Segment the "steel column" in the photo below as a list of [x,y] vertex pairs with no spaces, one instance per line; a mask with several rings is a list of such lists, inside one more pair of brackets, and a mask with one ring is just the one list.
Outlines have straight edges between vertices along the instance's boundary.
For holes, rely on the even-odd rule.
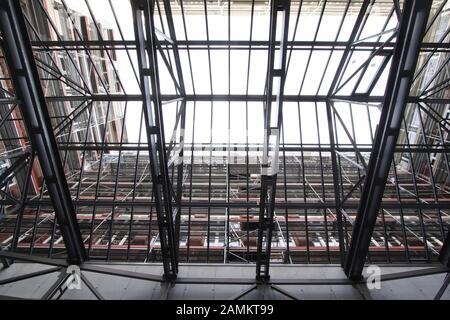
[[333,120],[331,110],[331,102],[326,102],[326,108],[328,127],[331,154],[332,168],[332,173],[334,189],[335,205],[338,237],[339,239],[339,248],[341,260],[342,267],[345,259],[344,234],[344,223],[341,209],[342,209],[340,197],[339,180],[339,168],[336,155],[336,149],[334,131],[333,124]]
[[6,58],[11,79],[14,85],[16,95],[19,100],[25,125],[33,148],[37,153],[55,213],[64,241],[70,263],[79,264],[85,260],[86,254],[72,201],[56,142],[52,129],[51,123],[34,58],[25,22],[19,1],[7,0],[0,2],[0,27],[3,37],[3,52]]
[[[181,221],[180,217],[181,213],[181,204],[184,168],[184,163],[183,159],[184,151],[184,133],[186,121],[186,101],[182,100],[180,108],[182,109],[181,113],[180,134],[180,145],[178,149],[178,159],[182,159],[177,164],[177,186],[176,197],[178,204],[178,213],[175,220],[175,237],[177,250],[178,250],[180,233],[180,225]],[[171,2],[168,0],[163,0],[166,19],[169,31],[169,35],[172,42],[172,51],[173,53],[175,66],[178,78],[178,82],[181,92],[181,94],[184,98],[186,95],[184,81],[178,47],[178,42],[176,36],[171,7]]]
[[157,59],[157,41],[154,23],[154,9],[150,0],[133,0],[132,4],[134,28],[136,40],[138,62],[145,120],[150,162],[150,169],[152,180],[155,206],[157,215],[162,258],[164,270],[164,276],[168,281],[176,278],[178,267],[177,250],[174,226],[174,213],[172,207],[173,195],[171,191],[171,183],[169,177],[162,113],[162,106]]
[[[266,96],[264,112],[264,137],[263,154],[261,164],[261,188],[259,210],[259,221],[256,266],[256,279],[259,281],[268,281],[270,278],[269,272],[272,237],[272,230],[274,226],[274,214],[279,152],[280,135],[282,123],[282,110],[284,86],[286,74],[286,61],[288,30],[289,24],[290,0],[272,0],[271,5],[269,39],[269,51],[266,84]],[[281,19],[279,34],[280,39],[276,39],[277,31],[277,19]],[[276,50],[276,42],[280,40],[280,49]],[[274,80],[278,82],[278,87],[274,86]],[[263,243],[265,240],[265,249]]]
[[439,256],[439,260],[442,264],[448,266],[446,267],[450,267],[450,231],[448,231],[446,236],[445,241],[441,249]]
[[399,29],[390,72],[387,82],[385,96],[378,128],[369,162],[368,169],[354,226],[351,243],[344,269],[348,277],[353,280],[360,279],[369,248],[371,238],[377,218],[397,140],[401,125],[408,95],[414,73],[425,28],[431,5],[431,0],[413,0],[405,2]]

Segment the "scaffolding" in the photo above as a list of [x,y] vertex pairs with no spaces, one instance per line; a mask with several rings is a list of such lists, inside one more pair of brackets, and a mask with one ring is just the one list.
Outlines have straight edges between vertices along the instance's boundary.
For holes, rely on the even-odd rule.
[[7,1],[0,3],[2,46],[0,60],[0,243],[4,266],[25,256],[67,260],[72,264],[82,265],[84,261],[163,262],[165,280],[175,281],[179,262],[236,263],[256,263],[256,281],[269,282],[271,264],[340,263],[352,281],[360,280],[364,263],[399,263],[448,264],[450,209],[450,134],[449,59],[450,8],[447,0],[423,1],[288,1],[176,1],[164,0],[106,1],[100,7],[87,0],[75,9],[69,0]]

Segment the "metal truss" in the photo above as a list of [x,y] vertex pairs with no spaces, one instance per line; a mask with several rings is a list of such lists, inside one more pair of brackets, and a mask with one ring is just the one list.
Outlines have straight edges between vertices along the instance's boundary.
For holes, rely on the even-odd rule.
[[[50,119],[34,60],[31,46],[27,35],[25,23],[19,2],[12,1],[3,1],[0,5],[0,12],[1,16],[0,29],[2,33],[4,53],[14,87],[16,96],[20,100],[20,104],[31,143],[32,150],[36,152],[45,178],[47,187],[67,251],[68,259],[71,263],[78,264],[85,260],[86,255],[74,209],[56,142],[51,130]],[[26,181],[24,190],[25,196],[29,186]],[[29,182],[32,172],[28,172],[27,177]],[[23,197],[22,202],[27,198]],[[29,166],[32,167],[31,160]],[[11,246],[14,250],[15,245]]]
[[432,1],[409,1],[405,3],[397,37],[398,38],[392,59],[392,66],[387,83],[385,98],[376,137],[374,143],[374,150],[371,154],[357,215],[353,229],[352,240],[345,266],[345,271],[352,280],[361,277],[368,250],[369,245],[383,195],[389,171],[400,129],[406,104],[406,98],[409,93],[418,57],[420,46],[425,29]]
[[[360,283],[364,263],[444,263],[430,272],[447,272],[449,257],[450,164],[449,83],[450,28],[445,24],[443,12],[448,0],[404,1],[404,9],[395,1],[315,1],[275,0],[268,5],[254,0],[243,3],[226,1],[216,8],[206,1],[131,0],[133,35],[127,34],[116,1],[108,0],[112,26],[104,24],[92,0],[83,0],[86,12],[76,12],[65,3],[48,0],[2,1],[0,75],[0,239],[2,263],[23,258],[22,254],[57,267],[62,276],[46,297],[56,297],[63,292],[68,264],[81,264],[79,269],[152,281],[180,283],[213,283],[214,279],[177,279],[178,262],[255,263],[257,279],[225,279],[222,284],[268,285],[293,284],[325,284],[326,280],[271,282],[269,268],[273,263],[341,263],[350,279],[333,284]],[[163,262],[164,278],[95,267],[84,260]],[[337,20],[335,36],[323,36],[331,12]],[[256,36],[262,20],[268,32],[267,39]],[[373,20],[382,22],[376,33],[366,32]],[[248,26],[236,24],[235,16],[247,19]],[[306,25],[307,17],[313,11],[314,23]],[[58,260],[43,257],[68,257],[69,263]],[[119,69],[127,63],[126,79]],[[129,82],[136,82],[137,90],[130,90]],[[138,130],[137,140],[127,136]],[[352,16],[351,29],[344,30]],[[261,81],[261,89],[251,88]]]
[[[155,205],[157,215],[162,256],[165,276],[168,280],[176,278],[178,268],[175,226],[178,209],[173,209],[172,203],[174,199],[169,175],[163,124],[161,99],[159,95],[160,89],[157,59],[157,41],[154,23],[154,2],[138,0],[132,3],[135,35],[137,42],[138,60],[141,88],[144,98],[143,105],[146,127],[147,139],[149,146],[150,167]],[[173,24],[170,32],[173,36]]]
[[445,241],[440,252],[439,259],[440,262],[444,265],[449,266],[450,264],[450,233],[447,233],[447,235],[445,239]]
[[[298,298],[279,287],[281,285],[285,286],[312,285],[327,285],[352,286],[365,284],[369,278],[362,278],[356,282],[349,279],[337,278],[304,279],[300,278],[282,278],[269,280],[262,283],[256,279],[246,278],[218,278],[196,277],[179,277],[171,282],[175,284],[189,284],[196,285],[203,284],[228,285],[249,285],[248,289],[244,291],[236,297],[231,297],[230,300],[238,300],[254,290],[265,290],[269,289],[274,290],[294,300]],[[51,266],[50,268],[28,274],[22,275],[0,280],[0,285],[8,284],[55,272],[61,272],[56,281],[41,298],[43,300],[58,299],[62,297],[67,288],[67,280],[71,274],[66,271],[71,267],[68,263],[62,260],[28,256],[10,252],[0,253],[0,256],[21,261],[46,265]],[[93,286],[83,273],[86,272],[146,281],[164,283],[168,280],[164,277],[147,273],[133,272],[126,270],[122,270],[105,265],[96,265],[93,263],[85,262],[79,266],[80,274],[80,279],[96,297],[99,301],[104,299],[100,291]],[[384,282],[439,274],[448,273],[450,269],[443,267],[430,267],[417,270],[384,274],[380,277],[380,281]],[[439,289],[435,299],[439,300],[448,285],[448,275],[444,282],[444,286]],[[168,294],[167,289],[164,295],[166,300]]]
[[[361,286],[369,279],[363,278],[356,282],[345,279],[335,279],[331,278],[327,279],[279,279],[271,280],[262,284],[253,279],[237,278],[207,278],[203,277],[191,278],[184,277],[174,280],[174,283],[189,284],[241,285],[246,284],[251,286],[237,297],[232,297],[233,300],[238,300],[255,289],[263,290],[270,289],[277,291],[286,296],[294,300],[298,299],[277,285],[342,285]],[[20,275],[1,280],[0,285],[9,284],[40,276],[51,273],[59,272],[60,274],[57,280],[40,299],[60,299],[64,294],[68,287],[68,279],[72,273],[69,271],[70,266],[67,262],[60,260],[28,256],[9,252],[0,253],[1,258],[6,258],[51,266],[50,268],[28,274]],[[104,299],[100,290],[93,286],[83,273],[87,272],[147,281],[164,283],[167,280],[163,277],[157,276],[146,273],[131,272],[102,265],[95,265],[88,263],[84,263],[79,266],[79,273],[80,277],[79,281],[83,282],[99,301]],[[447,273],[443,285],[438,291],[434,300],[439,300],[446,289],[448,285],[448,268],[438,267],[432,267],[418,270],[385,274],[379,280],[384,282],[438,274]],[[166,289],[164,297],[161,299],[167,299],[168,290]],[[364,299],[368,298],[362,292]]]
[[[290,4],[290,0],[276,0],[271,2],[269,43],[267,76],[266,85],[266,98],[264,110],[264,135],[263,152],[261,164],[261,187],[259,211],[258,246],[256,264],[256,278],[260,281],[267,281],[270,279],[269,272],[272,241],[272,232],[275,226],[274,219],[275,202],[277,181],[280,137],[283,115],[282,116],[284,86],[286,73],[287,49],[288,30],[289,26]],[[280,49],[276,53],[275,46],[275,41],[280,41]],[[277,39],[278,22],[282,30],[278,30],[279,38]],[[279,87],[275,87],[274,81],[277,81]],[[277,60],[278,65],[275,64]]]

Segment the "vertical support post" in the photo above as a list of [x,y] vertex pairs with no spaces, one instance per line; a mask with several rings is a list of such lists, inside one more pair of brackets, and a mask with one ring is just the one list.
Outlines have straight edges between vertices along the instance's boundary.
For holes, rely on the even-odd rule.
[[444,279],[443,283],[437,293],[434,299],[435,300],[440,300],[445,292],[447,288],[450,283],[450,273],[447,273],[447,274]]
[[[274,224],[274,211],[278,166],[280,136],[282,121],[282,108],[285,78],[286,74],[286,61],[288,30],[289,24],[290,0],[272,0],[271,4],[269,38],[269,49],[266,88],[266,97],[264,109],[264,139],[262,160],[261,167],[261,183],[258,238],[257,247],[256,270],[256,280],[263,282],[270,280],[269,272],[271,249],[272,232]],[[278,51],[275,47],[278,40],[280,44]],[[277,34],[277,26],[282,28]],[[276,22],[280,19],[281,23]]]
[[172,209],[173,195],[171,191],[166,151],[162,113],[162,108],[157,58],[157,47],[154,20],[154,9],[149,0],[132,0],[133,18],[140,78],[147,138],[149,150],[150,167],[155,205],[157,216],[162,258],[164,270],[164,277],[168,280],[175,280],[178,270],[178,264],[176,240],[174,226],[174,215]]
[[339,247],[341,266],[344,266],[345,255],[344,238],[344,234],[343,230],[344,228],[341,207],[340,195],[339,182],[339,168],[336,155],[335,140],[333,123],[333,119],[331,111],[332,106],[330,101],[326,101],[326,106],[327,118],[329,135],[330,149],[332,165],[332,170],[334,190],[335,204],[335,208],[337,220],[337,224],[339,243]]
[[412,0],[405,2],[393,56],[391,68],[388,79],[378,130],[376,135],[360,202],[352,234],[352,239],[344,269],[348,277],[353,280],[359,280],[361,276],[381,202],[403,117],[405,107],[416,65],[422,40],[431,6],[431,0]]
[[54,135],[52,129],[51,123],[34,58],[25,22],[19,1],[7,0],[0,2],[0,30],[3,36],[3,51],[5,55],[16,96],[20,101],[20,106],[32,147],[38,156],[47,187],[68,255],[68,262],[74,264],[81,264],[86,258],[86,254],[70,193]]
[[[181,211],[181,201],[183,189],[183,184],[184,164],[183,160],[184,152],[184,132],[186,125],[186,99],[181,104],[182,112],[181,112],[180,135],[180,147],[178,152],[177,171],[177,188],[176,195],[178,207],[177,215],[175,219],[175,236],[177,251],[178,251],[180,235]],[[169,0],[163,0],[164,10],[169,31],[169,36],[172,41],[172,51],[178,78],[178,83],[183,97],[186,97],[186,90],[184,84],[183,72],[181,66],[180,54],[178,50],[178,44],[175,31],[175,26],[173,22],[172,8]]]
[[177,214],[175,220],[175,237],[177,252],[179,248],[179,244],[181,224],[181,205],[183,188],[184,168],[184,136],[186,121],[186,100],[184,99],[181,104],[180,108],[182,108],[180,128],[180,145],[177,151],[178,152],[177,171],[177,185],[176,198],[178,206]]
[[447,233],[445,240],[440,252],[439,257],[439,262],[448,267],[450,267],[450,229]]
[[[181,104],[182,110],[180,128],[180,147],[178,152],[177,173],[177,189],[176,194],[178,206],[177,215],[175,221],[175,236],[177,251],[179,246],[179,239],[181,216],[181,205],[182,191],[184,168],[183,155],[184,157],[184,135],[186,119],[186,100],[184,99]],[[186,95],[185,88],[178,46],[171,8],[170,0],[163,0],[165,15],[169,31],[169,35],[172,41],[172,50],[174,58],[174,61],[178,79],[178,83],[181,91],[181,94],[184,98]]]
[[181,95],[185,98],[185,90],[184,79],[182,75],[182,70],[178,47],[173,19],[171,8],[170,0],[163,0],[164,7],[167,24],[168,26],[170,39],[172,40],[172,48],[176,70],[178,78],[178,83],[181,90]]

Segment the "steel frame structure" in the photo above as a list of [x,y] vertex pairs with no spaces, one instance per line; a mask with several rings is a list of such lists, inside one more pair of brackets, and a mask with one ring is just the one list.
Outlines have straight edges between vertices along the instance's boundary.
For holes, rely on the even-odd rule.
[[[177,278],[178,262],[256,262],[256,281],[270,284],[270,263],[321,262],[340,263],[352,281],[360,282],[366,261],[442,263],[439,272],[448,272],[449,260],[450,131],[449,116],[443,113],[450,103],[448,66],[450,51],[447,25],[436,41],[431,36],[449,1],[405,1],[401,10],[398,2],[365,0],[357,4],[346,1],[337,6],[342,14],[334,40],[319,40],[319,32],[331,0],[317,3],[318,21],[311,40],[298,40],[299,22],[308,6],[301,1],[271,0],[267,18],[269,35],[265,40],[253,39],[255,12],[265,6],[254,0],[245,4],[250,17],[250,36],[246,41],[231,38],[233,4],[222,3],[227,22],[227,40],[215,40],[211,35],[208,2],[196,6],[185,1],[132,0],[131,6],[134,40],[125,37],[112,0],[108,0],[121,39],[107,39],[88,0],[84,0],[92,23],[90,32],[77,22],[77,16],[64,1],[59,9],[72,27],[72,40],[60,35],[42,0],[33,7],[45,20],[38,23],[26,12],[30,2],[10,0],[0,3],[2,18],[0,23],[2,58],[10,72],[2,71],[0,90],[0,135],[7,169],[0,173],[1,195],[0,233],[11,234],[0,254],[6,267],[8,259],[27,260],[20,253],[33,253],[32,259],[63,257],[89,271],[93,270],[85,260],[124,260],[163,261],[164,278],[150,280],[191,283]],[[251,92],[251,58],[261,52],[268,54],[264,92]],[[246,53],[245,93],[232,92],[232,55],[236,52]],[[141,92],[127,92],[113,61],[118,52],[124,53]],[[216,52],[226,52],[228,90],[215,92],[213,63]],[[304,93],[316,52],[327,52],[317,91]],[[213,142],[214,112],[219,104],[228,111],[226,142]],[[138,141],[125,140],[127,112],[142,105]],[[385,24],[379,34],[362,36],[377,3],[387,12]],[[260,142],[249,141],[253,104],[261,105],[264,133]],[[231,143],[232,109],[245,116],[246,138],[239,143]],[[190,39],[187,19],[199,10],[205,21],[205,39]],[[367,112],[371,143],[360,143],[357,136],[356,110]],[[205,53],[203,64],[208,90],[196,89],[195,51]],[[288,109],[297,110],[300,142],[288,142]],[[202,139],[197,128],[203,111],[210,110],[210,140]],[[304,118],[311,112],[317,142],[307,142]],[[291,73],[301,75],[298,95],[285,90]],[[364,91],[359,90],[375,59],[381,61]],[[349,36],[343,41],[340,33],[351,10],[353,18]],[[10,138],[2,128],[11,125],[18,129],[23,124],[27,131]],[[388,74],[385,94],[372,94],[379,80]],[[292,68],[299,56],[306,62],[302,73]],[[224,160],[233,152],[243,157],[233,165]],[[72,93],[51,92],[53,82]],[[51,298],[66,278],[62,277],[46,298]],[[377,129],[371,116],[381,106]],[[360,65],[351,69],[358,54],[365,54]],[[321,90],[327,72],[332,73],[327,88]],[[171,108],[176,110],[171,123],[165,112]],[[387,29],[390,20],[398,21],[395,29]],[[124,114],[111,120],[119,106]],[[227,150],[228,156],[216,156],[217,150]],[[71,112],[60,111],[62,105],[71,105]],[[48,37],[38,28],[48,24]],[[60,54],[65,56],[65,66],[57,61]],[[69,265],[58,260],[59,269]],[[35,172],[43,172],[40,182]],[[16,183],[21,191],[12,191]],[[55,260],[49,259],[42,262],[52,264]],[[41,185],[33,191],[30,185]]]
[[[24,120],[31,143],[31,159],[28,164],[31,168],[34,158],[34,151],[37,155],[46,181],[47,187],[64,240],[67,251],[68,259],[71,263],[78,264],[86,260],[86,254],[67,183],[55,139],[51,130],[50,119],[33,56],[26,29],[25,21],[22,14],[20,4],[16,1],[2,2],[0,7],[1,21],[0,27],[3,38],[3,51],[7,59],[12,81],[14,85],[16,96],[20,101],[22,112],[26,115]],[[27,189],[31,172],[28,172],[24,188]],[[14,243],[11,248],[15,249],[16,245]]]
[[[256,278],[260,281],[268,281],[270,278],[269,272],[272,241],[272,231],[274,227],[274,209],[277,182],[280,136],[283,116],[282,115],[285,77],[286,73],[287,47],[290,7],[290,0],[277,0],[271,2],[270,21],[270,26],[267,77],[266,84],[266,98],[264,110],[264,131],[263,154],[261,164],[261,187],[259,210],[258,245],[257,249],[256,270]],[[275,42],[277,40],[277,23],[280,18],[282,29],[278,31],[279,35],[280,47],[279,52],[277,53],[275,49]],[[279,84],[277,88],[274,88],[274,79],[278,79]],[[276,53],[278,56],[278,65],[275,65]],[[265,248],[262,247],[264,242]]]
[[[176,277],[178,264],[177,263],[177,250],[175,232],[176,211],[174,212],[172,208],[172,200],[174,196],[171,191],[168,169],[168,162],[166,158],[166,153],[161,100],[159,95],[160,89],[157,59],[156,58],[157,52],[156,37],[153,18],[154,6],[148,1],[133,1],[132,6],[134,13],[134,26],[137,43],[138,60],[141,88],[144,97],[144,113],[148,145],[149,143],[150,166],[155,205],[158,217],[159,236],[161,245],[161,252],[163,259],[165,276],[169,279]],[[146,43],[148,43],[148,49]]]
[[[259,287],[268,288],[277,291],[282,294],[293,300],[298,300],[295,296],[282,289],[277,285],[348,285],[354,286],[367,282],[367,278],[362,278],[356,281],[348,279],[337,278],[303,279],[292,279],[292,278],[269,280],[262,282],[256,279],[234,278],[217,278],[195,277],[179,277],[175,279],[171,279],[171,284],[189,284],[196,285],[200,284],[233,285],[249,285],[249,288],[237,296],[229,298],[232,300],[238,300]],[[0,280],[0,285],[3,285],[32,278],[51,273],[59,272],[59,276],[57,280],[47,291],[42,297],[41,300],[60,299],[67,289],[67,279],[69,275],[66,270],[71,266],[66,261],[62,260],[28,256],[10,252],[0,253],[1,256],[16,260],[42,264],[52,267],[39,271],[2,280]],[[162,283],[167,283],[167,277],[144,273],[132,272],[95,264],[89,262],[85,262],[80,265],[81,279],[98,300],[105,300],[99,290],[93,286],[83,274],[83,272],[95,273],[140,280]],[[381,276],[380,281],[384,282],[439,274],[449,272],[448,268],[440,266],[416,270],[384,274]],[[437,293],[435,299],[439,300],[448,285],[448,275],[442,286]],[[167,299],[167,291],[164,298],[162,295],[161,299]],[[364,299],[367,299],[362,291],[361,293]]]
[[425,30],[432,1],[407,1],[404,7],[398,33],[398,38],[392,59],[392,67],[387,82],[387,88],[380,119],[380,123],[374,143],[374,150],[371,154],[357,216],[354,226],[353,235],[345,268],[347,274],[351,279],[361,277],[372,233],[383,195],[395,146],[399,133],[406,105],[405,101],[410,89],[419,53],[420,44]]

